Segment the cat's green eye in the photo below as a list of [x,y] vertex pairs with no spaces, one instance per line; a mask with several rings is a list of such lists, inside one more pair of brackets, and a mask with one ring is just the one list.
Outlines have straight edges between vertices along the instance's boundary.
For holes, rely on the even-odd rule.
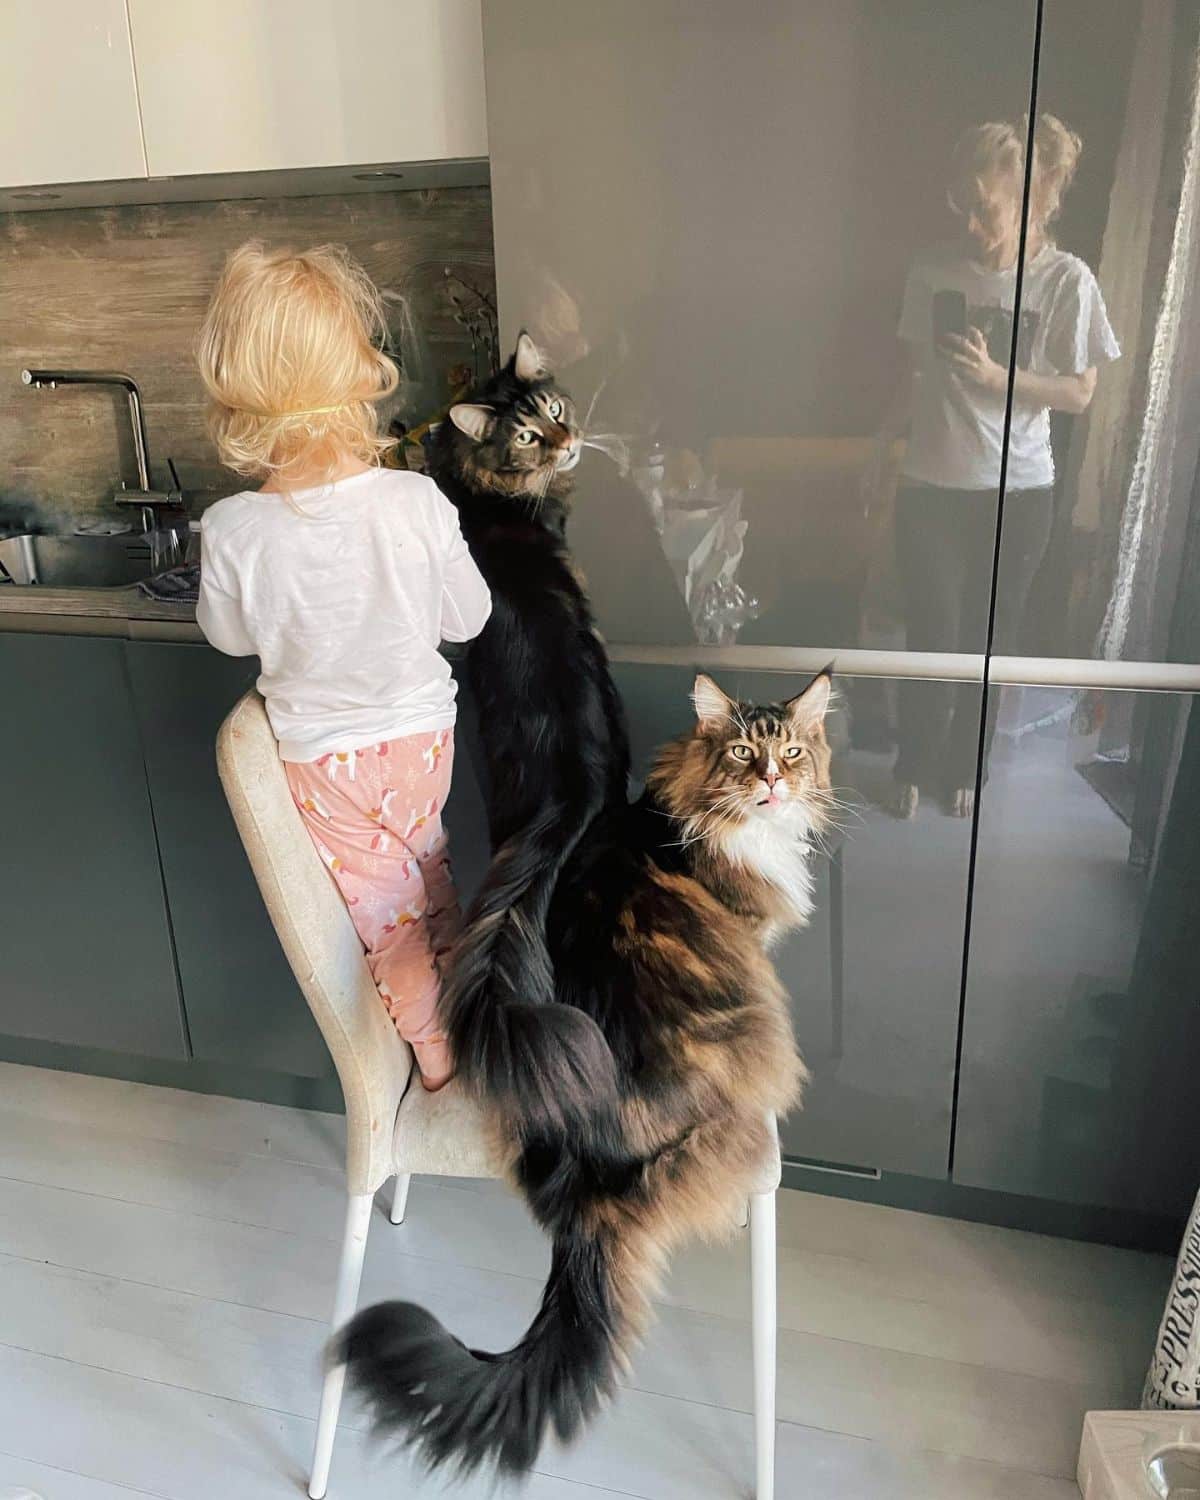
[[804,753],[803,747],[795,745],[785,747],[784,754],[785,759],[796,759]]
[[753,751],[750,746],[742,744],[736,744],[730,747],[730,751],[735,758],[742,761],[747,761],[751,759],[753,755]]
[[537,439],[537,435],[532,429],[523,429],[516,435],[516,443],[520,446],[531,446]]
[[549,403],[548,410],[549,416],[554,420],[558,420],[561,416],[563,412],[563,404],[561,400],[555,399]]

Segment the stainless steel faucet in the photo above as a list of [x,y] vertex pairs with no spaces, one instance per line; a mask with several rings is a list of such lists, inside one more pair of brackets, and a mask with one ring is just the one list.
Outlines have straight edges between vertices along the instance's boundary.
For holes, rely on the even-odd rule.
[[123,482],[114,496],[115,504],[139,507],[143,532],[155,529],[157,511],[183,511],[183,500],[174,466],[170,464],[176,488],[164,491],[152,489],[146,431],[140,390],[133,378],[121,372],[73,370],[24,369],[21,373],[22,382],[34,389],[54,389],[60,385],[91,385],[120,387],[126,393],[139,487],[131,490]]

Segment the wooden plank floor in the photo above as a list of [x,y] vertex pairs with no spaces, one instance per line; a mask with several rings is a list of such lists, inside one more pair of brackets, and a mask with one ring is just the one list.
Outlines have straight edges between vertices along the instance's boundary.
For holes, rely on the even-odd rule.
[[[298,1496],[311,1449],[318,1376],[343,1214],[340,1118],[0,1063],[0,1492],[28,1490],[48,1500],[127,1500],[131,1494],[186,1500]],[[1083,1411],[1134,1404],[1170,1268],[1165,1259],[795,1193],[780,1194],[779,1500],[829,1496],[906,1500],[1077,1500],[1073,1477]],[[598,1500],[614,1495],[674,1500],[747,1496],[752,1473],[747,1246],[743,1238],[681,1255],[663,1297],[659,1319],[614,1406],[572,1450],[547,1449],[525,1493],[532,1500]],[[499,1348],[519,1334],[537,1301],[547,1248],[520,1204],[499,1185],[424,1179],[414,1182],[406,1225],[392,1228],[381,1208],[371,1229],[363,1298],[402,1295],[428,1304],[470,1343]],[[334,1458],[333,1500],[439,1496],[444,1489],[368,1440],[362,1411],[347,1404]],[[476,1483],[454,1493],[480,1500],[489,1487]]]

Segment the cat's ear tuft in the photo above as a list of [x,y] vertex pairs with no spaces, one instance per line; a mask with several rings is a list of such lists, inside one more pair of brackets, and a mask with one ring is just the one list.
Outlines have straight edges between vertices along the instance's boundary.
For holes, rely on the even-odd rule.
[[692,692],[692,700],[699,726],[706,728],[714,728],[733,721],[733,703],[712,678],[702,673],[697,675]]
[[822,672],[798,695],[785,705],[793,731],[799,735],[809,734],[822,726],[830,704],[832,689],[832,676],[828,668]]
[[460,431],[477,442],[481,442],[489,436],[495,425],[496,418],[493,409],[487,406],[463,403],[450,407],[449,415],[452,422]]
[[527,332],[523,331],[519,335],[514,356],[514,373],[518,379],[524,382],[531,382],[543,379],[550,373],[537,346]]

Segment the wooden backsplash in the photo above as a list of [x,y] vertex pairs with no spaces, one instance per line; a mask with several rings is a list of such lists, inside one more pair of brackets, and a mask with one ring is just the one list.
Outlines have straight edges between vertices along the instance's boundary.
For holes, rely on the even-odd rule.
[[121,477],[133,485],[136,477],[121,393],[78,387],[36,392],[22,385],[19,371],[28,366],[122,370],[134,377],[142,388],[154,479],[167,484],[166,457],[174,457],[192,511],[245,483],[219,466],[204,426],[204,397],[193,361],[194,341],[211,288],[228,251],[251,237],[299,248],[327,242],[344,243],[373,276],[387,298],[394,345],[402,352],[406,379],[383,419],[400,409],[410,423],[427,415],[445,398],[447,369],[471,361],[471,345],[447,292],[446,267],[494,297],[490,193],[485,187],[331,197],[273,199],[4,215],[0,274],[0,514],[30,509],[53,521],[111,512],[111,494]]

